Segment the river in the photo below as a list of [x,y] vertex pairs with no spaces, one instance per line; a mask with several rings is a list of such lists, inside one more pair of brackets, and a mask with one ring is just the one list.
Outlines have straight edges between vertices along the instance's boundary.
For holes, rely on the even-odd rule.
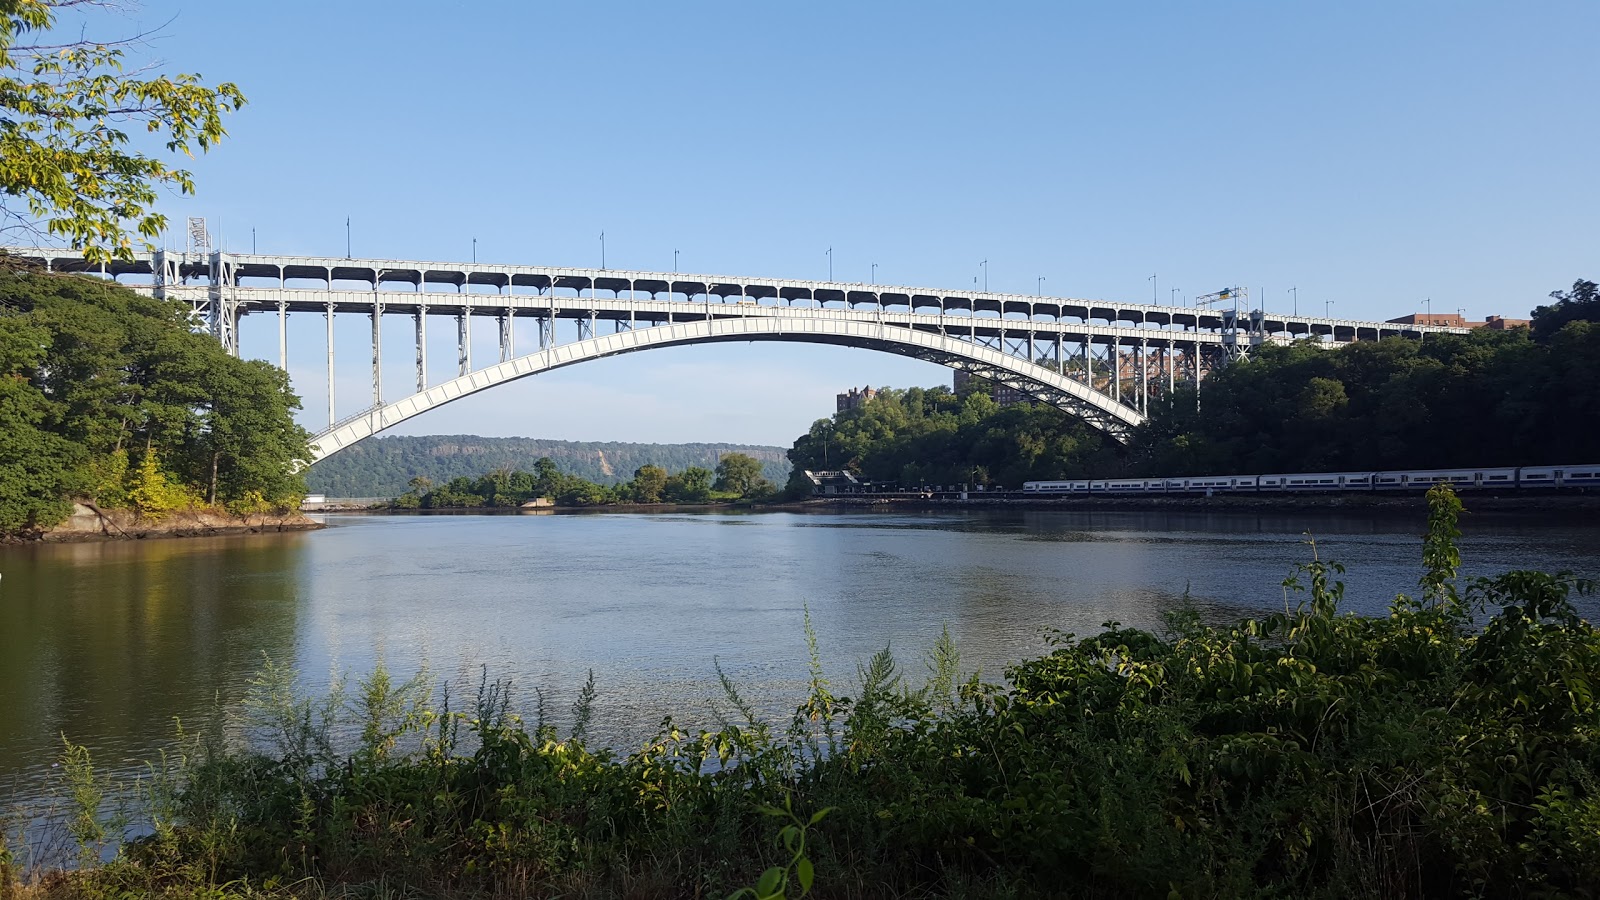
[[[0,548],[0,805],[44,790],[63,733],[109,767],[127,771],[171,742],[175,718],[192,726],[237,703],[266,655],[296,667],[307,690],[321,691],[337,673],[364,674],[379,660],[400,674],[424,667],[468,694],[482,672],[512,681],[527,712],[537,687],[557,713],[565,711],[591,668],[596,681],[595,728],[601,738],[625,747],[648,735],[664,715],[705,723],[718,692],[715,663],[765,710],[787,709],[802,696],[807,664],[803,619],[809,609],[827,672],[846,695],[857,663],[888,644],[914,680],[924,673],[922,655],[947,624],[968,667],[999,681],[1007,664],[1047,650],[1048,629],[1090,634],[1107,620],[1152,627],[1187,594],[1207,619],[1220,620],[1284,607],[1280,583],[1295,562],[1310,558],[1305,532],[1316,535],[1318,553],[1348,565],[1346,609],[1374,613],[1419,578],[1421,501],[1416,515],[1314,512],[1222,513],[1001,510],[929,512],[330,516],[323,532],[221,538]],[[1600,577],[1600,522],[1468,516],[1461,545],[1467,575],[1534,567]],[[1582,611],[1592,620],[1600,608],[1584,597]]]

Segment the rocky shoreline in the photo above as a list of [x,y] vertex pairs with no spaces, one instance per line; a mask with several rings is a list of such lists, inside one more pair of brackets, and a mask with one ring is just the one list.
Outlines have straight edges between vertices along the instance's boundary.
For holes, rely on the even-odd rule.
[[68,543],[189,537],[201,537],[315,530],[326,526],[300,513],[239,515],[211,510],[190,510],[170,513],[158,520],[140,517],[135,511],[122,509],[105,509],[83,502],[75,502],[72,515],[57,525],[39,532],[0,537],[0,543]]

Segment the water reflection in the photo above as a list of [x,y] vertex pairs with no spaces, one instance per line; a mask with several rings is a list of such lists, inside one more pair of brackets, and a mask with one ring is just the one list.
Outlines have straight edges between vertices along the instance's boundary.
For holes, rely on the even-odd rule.
[[0,776],[45,766],[60,748],[60,735],[91,744],[105,761],[139,756],[171,735],[175,716],[192,720],[218,702],[233,701],[265,652],[287,657],[295,636],[306,534],[229,538],[83,544],[7,549],[0,557],[0,716],[8,725],[0,735]]

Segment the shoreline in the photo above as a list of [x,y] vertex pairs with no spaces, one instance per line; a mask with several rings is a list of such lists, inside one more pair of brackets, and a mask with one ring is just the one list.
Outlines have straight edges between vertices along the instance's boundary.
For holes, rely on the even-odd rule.
[[[1015,497],[972,497],[965,500],[950,498],[834,496],[792,501],[757,502],[743,501],[691,504],[617,504],[576,507],[455,507],[428,509],[403,509],[384,507],[331,509],[318,511],[368,515],[541,515],[598,513],[635,514],[736,511],[810,513],[849,510],[958,511],[971,509],[1049,511],[1156,511],[1235,512],[1309,510],[1340,512],[1416,513],[1418,497],[1408,492],[1397,494],[1290,494],[1193,496]],[[1477,513],[1556,514],[1600,512],[1600,493],[1513,495],[1497,493],[1464,497],[1472,510]]]
[[301,513],[240,515],[212,510],[188,510],[172,512],[158,520],[142,519],[132,510],[104,509],[81,502],[75,502],[72,514],[56,525],[38,532],[0,536],[0,545],[28,545],[125,541],[197,537],[206,537],[319,530],[328,526]]
[[[1165,510],[1224,511],[1311,510],[1378,512],[1416,512],[1419,496],[1408,492],[1397,494],[1286,494],[1193,496],[1009,498],[971,498],[966,500],[930,498],[817,498],[799,503],[774,505],[798,509],[815,503],[839,507],[950,510],[970,508],[1044,510]],[[1548,495],[1463,494],[1463,500],[1473,512],[1600,512],[1600,494]]]

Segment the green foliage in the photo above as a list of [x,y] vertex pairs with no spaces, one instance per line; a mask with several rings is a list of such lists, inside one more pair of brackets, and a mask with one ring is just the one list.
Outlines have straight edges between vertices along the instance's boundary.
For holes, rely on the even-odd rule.
[[229,82],[206,87],[195,74],[143,77],[142,70],[124,71],[125,53],[121,45],[52,33],[60,9],[86,5],[72,0],[5,0],[0,3],[0,219],[30,230],[39,222],[49,234],[61,236],[95,260],[131,255],[134,245],[130,232],[150,241],[165,228],[166,217],[150,210],[161,188],[192,195],[194,187],[190,173],[130,147],[127,123],[159,142],[169,155],[192,156],[193,150],[208,150],[226,135],[221,118],[246,103],[241,91]]
[[743,453],[732,452],[723,455],[716,464],[714,490],[735,493],[742,496],[750,492],[762,477],[762,464],[757,460]]
[[1556,303],[1537,307],[1532,313],[1532,331],[1537,338],[1547,340],[1558,332],[1570,322],[1577,321],[1600,323],[1600,287],[1594,282],[1579,278],[1573,285],[1570,291],[1554,291],[1549,295]]
[[1538,336],[1522,328],[1503,331],[1480,329],[1465,335],[1429,335],[1425,341],[1397,338],[1351,344],[1331,352],[1307,343],[1261,346],[1249,359],[1217,371],[1206,380],[1199,397],[1185,388],[1153,405],[1149,422],[1135,431],[1132,448],[1135,469],[1150,476],[1531,465],[1593,458],[1600,453],[1600,431],[1591,426],[1600,416],[1600,325],[1578,310],[1598,301],[1573,301],[1538,320],[1548,326]]
[[[494,470],[535,472],[536,460],[547,459],[562,472],[608,487],[624,485],[644,466],[654,466],[673,472],[692,466],[714,466],[720,453],[737,452],[762,461],[762,477],[781,483],[790,474],[783,447],[695,443],[681,444],[653,444],[614,442],[575,442],[513,437],[483,437],[467,435],[438,435],[434,436],[379,436],[364,440],[315,465],[305,474],[310,490],[334,497],[367,497],[394,496],[410,491],[420,496],[433,487],[461,477],[472,479]],[[433,482],[420,491],[407,482],[420,476]]]
[[644,465],[635,470],[631,491],[632,499],[640,503],[657,503],[662,501],[668,474],[667,469],[654,465]]
[[1026,480],[1063,478],[1088,472],[1111,475],[1121,468],[1119,448],[1092,428],[1054,407],[1027,403],[1001,408],[984,391],[971,391],[959,396],[943,386],[927,389],[883,390],[862,405],[814,424],[808,433],[797,438],[788,455],[795,471],[789,482],[790,493],[808,493],[802,470],[849,470],[868,480],[912,487],[927,484],[981,483],[1018,487]]
[[[792,797],[786,795],[783,808],[764,806],[759,809],[763,814],[787,821],[778,834],[777,841],[789,858],[784,865],[771,867],[764,871],[755,886],[742,888],[731,895],[729,900],[739,900],[747,896],[755,900],[785,900],[790,897],[801,898],[810,894],[815,878],[814,864],[807,855],[806,844],[809,829],[823,820],[834,808],[822,808],[803,821],[793,810]],[[789,894],[791,876],[799,889],[798,893]]]
[[697,466],[692,466],[667,478],[663,488],[663,497],[670,502],[689,503],[703,503],[710,499],[713,477],[712,470]]
[[264,362],[233,359],[214,340],[189,330],[189,312],[181,303],[144,297],[96,278],[0,271],[0,533],[47,527],[66,515],[70,496],[86,496],[106,506],[130,505],[153,517],[200,502],[252,510],[296,507],[305,490],[295,465],[309,456],[308,435],[291,418],[299,405],[282,372]]
[[[533,498],[548,497],[558,506],[577,507],[624,503],[703,503],[713,499],[738,499],[739,494],[729,491],[717,498],[712,497],[712,471],[695,465],[671,476],[660,465],[639,466],[632,481],[607,487],[561,471],[554,461],[544,456],[535,462],[533,472],[499,469],[477,478],[458,477],[436,487],[425,477],[411,478],[411,489],[394,502],[398,508],[433,508],[517,507]],[[748,485],[745,496],[760,499],[773,494],[772,484],[755,474],[744,480]]]
[[110,778],[96,770],[87,747],[74,744],[63,735],[63,751],[56,765],[58,779],[67,799],[65,828],[77,847],[77,861],[80,866],[92,865],[99,861],[105,849],[120,833],[126,823],[125,815],[105,808],[113,800],[114,786]]

